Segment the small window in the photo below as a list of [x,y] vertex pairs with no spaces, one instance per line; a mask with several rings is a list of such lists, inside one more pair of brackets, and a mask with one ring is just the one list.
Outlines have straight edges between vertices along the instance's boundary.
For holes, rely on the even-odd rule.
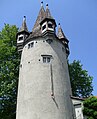
[[49,63],[51,59],[50,57],[47,57],[47,63]]
[[52,56],[50,55],[42,55],[43,61],[43,63],[50,63],[51,61]]
[[45,24],[42,28],[43,31],[46,27],[46,26]]
[[46,63],[46,57],[43,57],[43,63]]
[[30,48],[30,44],[28,44],[28,50]]
[[34,42],[32,42],[31,45],[32,48],[34,43]]
[[28,49],[32,48],[34,44],[34,42],[32,42],[28,44]]
[[53,28],[51,23],[48,23],[48,28]]
[[46,42],[50,44],[54,41],[51,39],[47,39]]
[[65,50],[62,46],[62,51],[65,52]]
[[21,36],[20,38],[19,36],[19,41],[23,40],[23,36]]

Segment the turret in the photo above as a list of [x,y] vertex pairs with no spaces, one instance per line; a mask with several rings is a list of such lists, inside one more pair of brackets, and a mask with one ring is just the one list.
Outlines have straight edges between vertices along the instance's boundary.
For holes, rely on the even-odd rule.
[[29,35],[28,29],[26,23],[26,16],[24,16],[22,25],[19,31],[16,36],[17,42],[17,46],[18,52],[20,52],[21,54],[23,47],[23,43],[24,45],[25,40]]
[[69,42],[65,35],[64,34],[60,24],[59,22],[58,28],[58,32],[57,36],[62,43],[64,44],[66,52],[67,58],[70,53],[68,44]]

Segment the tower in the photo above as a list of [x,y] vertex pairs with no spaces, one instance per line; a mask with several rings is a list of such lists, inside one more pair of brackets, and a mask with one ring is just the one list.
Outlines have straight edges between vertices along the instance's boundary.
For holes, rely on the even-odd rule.
[[[51,15],[51,14],[47,4],[46,7],[46,11],[43,6],[44,5],[42,5],[40,10],[36,21],[32,31],[30,34],[24,25],[22,25],[23,32],[21,34],[21,32],[17,33],[17,43],[18,51],[21,51],[21,59],[19,77],[18,93],[17,102],[17,108],[16,119],[73,119],[73,114],[71,98],[71,89],[69,75],[68,71],[67,58],[69,54],[68,40],[67,39],[64,34],[60,25],[59,23],[58,32],[56,36],[56,22],[54,18]],[[19,45],[18,39],[21,35],[25,36],[26,35],[22,41],[22,46],[20,49],[20,43]],[[26,22],[23,21],[23,24],[26,24]]]

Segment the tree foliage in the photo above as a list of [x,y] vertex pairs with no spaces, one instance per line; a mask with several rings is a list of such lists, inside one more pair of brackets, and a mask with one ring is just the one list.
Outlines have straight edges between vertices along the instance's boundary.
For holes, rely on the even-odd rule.
[[94,96],[91,97],[86,99],[83,104],[84,104],[84,110],[83,111],[84,115],[88,117],[87,119],[97,119],[97,97],[92,97]]
[[11,26],[7,24],[5,24],[5,25],[1,32],[0,33],[0,108],[1,106],[0,113],[0,119],[11,119],[15,118],[16,103],[17,91],[18,74],[19,58],[19,56],[16,49],[16,34],[18,30],[16,26],[15,25]]
[[69,65],[69,71],[71,84],[73,96],[82,97],[89,97],[92,93],[93,89],[92,84],[93,77],[89,76],[87,71],[82,69],[82,65],[81,65],[80,61],[78,61],[74,60],[72,64],[71,62]]

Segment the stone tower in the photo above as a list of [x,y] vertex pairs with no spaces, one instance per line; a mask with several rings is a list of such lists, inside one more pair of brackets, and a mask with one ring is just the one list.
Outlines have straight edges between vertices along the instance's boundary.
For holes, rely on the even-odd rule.
[[19,77],[18,93],[17,102],[17,106],[16,119],[73,119],[73,111],[71,99],[71,89],[69,75],[68,71],[67,58],[69,54],[68,41],[64,34],[60,25],[60,23],[58,27],[58,32],[56,36],[56,23],[54,18],[52,17],[48,7],[48,5],[46,5],[46,11],[43,6],[44,5],[42,5],[38,16],[34,26],[32,32],[29,33],[27,28],[26,21],[26,17],[24,17],[24,18],[21,29],[20,30],[17,34],[17,44],[18,50],[21,54],[21,59]]

